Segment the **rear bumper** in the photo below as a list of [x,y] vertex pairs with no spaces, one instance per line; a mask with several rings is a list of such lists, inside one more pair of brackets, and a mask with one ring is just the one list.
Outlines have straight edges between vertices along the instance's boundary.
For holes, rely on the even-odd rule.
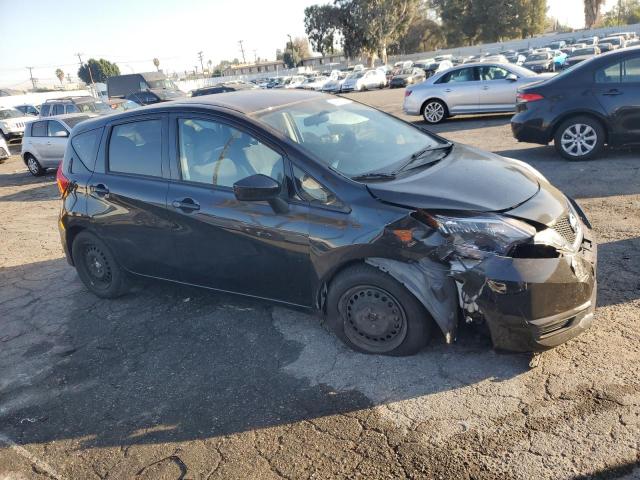
[[521,110],[512,117],[511,122],[511,127],[514,138],[520,142],[533,143],[545,145],[551,141],[552,133],[548,122],[539,115],[530,110]]
[[476,273],[464,290],[475,289],[476,295],[473,299],[488,326],[494,346],[499,349],[514,351],[542,351],[557,346],[582,333],[591,326],[593,320],[597,293],[596,267],[597,259],[597,247],[590,230],[583,225],[585,238],[578,253],[554,258],[526,259],[496,257],[488,260],[475,267]]

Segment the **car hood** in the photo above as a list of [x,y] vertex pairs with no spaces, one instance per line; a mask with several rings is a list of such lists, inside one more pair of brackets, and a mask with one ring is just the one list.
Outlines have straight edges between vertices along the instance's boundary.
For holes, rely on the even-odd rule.
[[13,128],[24,128],[26,123],[34,121],[38,119],[37,117],[33,116],[24,116],[20,117],[16,117],[7,119],[0,120],[0,123],[4,123],[9,125]]
[[522,204],[535,195],[540,189],[539,177],[530,169],[520,162],[462,145],[456,144],[447,157],[433,166],[419,169],[406,176],[401,176],[390,181],[366,183],[370,193],[379,200],[411,208],[421,208],[437,210],[478,211],[505,211]]
[[178,90],[160,89],[151,89],[151,91],[157,95],[162,100],[171,100],[182,99],[186,98],[186,94],[183,92]]

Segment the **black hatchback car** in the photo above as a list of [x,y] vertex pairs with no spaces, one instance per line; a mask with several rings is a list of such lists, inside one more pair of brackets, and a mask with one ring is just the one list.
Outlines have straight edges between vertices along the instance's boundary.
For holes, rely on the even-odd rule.
[[606,143],[611,146],[640,144],[640,48],[630,48],[604,54],[581,63],[544,82],[522,87],[517,94],[516,114],[511,121],[513,135],[520,141],[547,145],[553,139],[557,152],[569,160],[587,160],[597,155]]
[[250,90],[166,103],[82,122],[73,131],[57,179],[63,197],[59,226],[63,248],[85,285],[99,297],[114,298],[126,292],[130,277],[139,275],[261,298],[322,311],[336,335],[358,351],[397,355],[415,353],[427,343],[435,324],[449,343],[455,339],[459,321],[486,323],[496,347],[515,350],[540,350],[554,346],[584,331],[592,322],[596,291],[596,247],[588,222],[579,207],[527,164],[449,142],[377,110],[348,99],[299,90]]

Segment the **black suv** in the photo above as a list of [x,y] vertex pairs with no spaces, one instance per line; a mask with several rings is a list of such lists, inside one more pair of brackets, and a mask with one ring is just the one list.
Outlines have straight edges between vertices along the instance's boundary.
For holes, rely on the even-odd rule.
[[247,90],[146,107],[82,122],[73,130],[57,179],[63,198],[59,227],[64,251],[86,286],[99,297],[113,298],[126,292],[132,275],[151,277],[320,310],[338,336],[356,350],[396,355],[415,353],[426,344],[435,325],[449,342],[455,339],[459,318],[488,325],[495,346],[515,350],[540,350],[557,345],[585,330],[591,324],[595,305],[595,245],[587,219],[578,206],[527,164],[445,141],[413,125],[349,99],[299,90]]
[[517,95],[516,115],[511,120],[512,130],[516,140],[547,145],[552,139],[558,153],[569,160],[587,160],[597,155],[605,144],[616,146],[640,144],[640,48],[630,48],[604,54],[583,62],[542,83],[521,87]]

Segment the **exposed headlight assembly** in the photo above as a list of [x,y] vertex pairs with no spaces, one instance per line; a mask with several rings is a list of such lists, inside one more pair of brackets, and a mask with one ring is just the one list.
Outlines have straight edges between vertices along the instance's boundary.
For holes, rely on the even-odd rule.
[[438,215],[433,217],[438,223],[439,230],[450,242],[455,252],[462,257],[481,260],[491,255],[506,255],[515,245],[530,241],[536,233],[536,228],[526,223],[512,218],[491,214],[484,214],[480,216],[466,217],[453,217]]

